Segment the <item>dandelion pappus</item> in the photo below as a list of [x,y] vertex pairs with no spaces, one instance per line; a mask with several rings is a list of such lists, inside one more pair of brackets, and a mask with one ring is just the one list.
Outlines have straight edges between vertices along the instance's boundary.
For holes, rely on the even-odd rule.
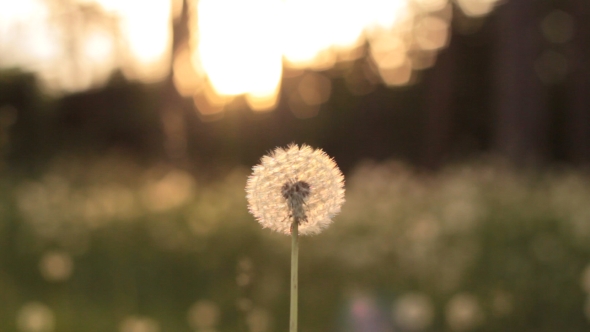
[[314,149],[306,145],[300,146],[293,144],[283,148],[277,148],[262,158],[260,164],[254,166],[246,184],[246,197],[248,201],[248,209],[262,226],[284,234],[291,234],[293,230],[289,226],[298,225],[291,222],[306,223],[298,230],[300,235],[309,235],[318,234],[330,224],[344,202],[344,178],[333,159],[320,149]]
[[307,182],[303,181],[297,181],[292,179],[287,182],[281,187],[281,193],[283,197],[287,202],[289,210],[289,214],[285,219],[295,218],[299,225],[302,222],[307,222],[307,216],[305,212],[304,206],[306,205],[306,200],[309,196],[311,192],[311,186]]

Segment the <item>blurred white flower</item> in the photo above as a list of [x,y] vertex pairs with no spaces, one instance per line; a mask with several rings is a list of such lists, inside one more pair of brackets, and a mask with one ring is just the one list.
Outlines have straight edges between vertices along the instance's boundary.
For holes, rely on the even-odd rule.
[[19,310],[17,318],[17,324],[19,331],[26,332],[50,332],[54,330],[55,326],[55,316],[52,310],[44,304],[37,302],[30,302],[26,304]]
[[179,170],[172,170],[159,180],[152,180],[145,185],[141,193],[142,202],[147,209],[153,212],[162,212],[176,208],[186,203],[194,193],[196,185],[194,178],[189,173]]
[[306,145],[290,145],[286,149],[278,148],[268,155],[263,157],[260,164],[253,167],[253,173],[248,179],[246,188],[249,210],[264,228],[268,228],[281,233],[290,234],[291,217],[299,221],[299,234],[303,235],[319,233],[331,223],[333,217],[339,212],[344,200],[344,178],[334,161],[320,149],[313,149]]
[[213,331],[218,323],[221,314],[219,306],[211,301],[207,300],[200,300],[196,302],[189,308],[187,318],[190,326],[194,329],[201,331]]
[[396,323],[405,330],[412,331],[420,331],[425,329],[430,326],[434,318],[434,306],[431,299],[427,295],[419,293],[409,293],[402,296],[394,303],[393,310],[393,318]]
[[73,270],[74,264],[73,260],[70,254],[66,252],[60,251],[49,251],[44,254],[39,262],[39,266],[42,276],[48,281],[54,282],[63,281],[67,280],[71,275]]
[[271,316],[266,309],[259,308],[255,308],[249,312],[246,319],[246,323],[249,327],[249,331],[254,332],[265,332],[270,330],[271,322]]
[[447,304],[445,309],[447,322],[452,331],[465,331],[474,329],[482,323],[484,316],[478,300],[475,296],[468,293],[460,293],[453,296]]
[[160,328],[158,322],[152,318],[139,316],[127,316],[121,323],[119,327],[119,332],[159,332]]

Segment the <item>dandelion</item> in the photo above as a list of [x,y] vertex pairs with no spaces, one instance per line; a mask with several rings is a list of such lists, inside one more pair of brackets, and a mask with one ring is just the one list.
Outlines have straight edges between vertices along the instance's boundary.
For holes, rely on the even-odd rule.
[[306,145],[300,147],[296,145],[290,145],[286,149],[278,148],[268,155],[263,157],[260,164],[254,167],[246,187],[249,209],[263,227],[285,234],[291,234],[291,222],[297,221],[299,235],[310,235],[319,233],[331,223],[334,216],[340,212],[340,208],[344,200],[344,179],[335,162],[320,149],[313,149]]
[[285,234],[292,234],[291,274],[290,332],[297,332],[297,296],[298,282],[297,278],[298,264],[298,234],[305,235],[310,235],[319,233],[331,223],[334,216],[339,212],[344,200],[344,179],[335,162],[320,149],[313,149],[306,145],[299,146],[292,144],[285,149],[278,148],[268,155],[263,157],[260,164],[253,167],[253,173],[248,179],[246,188],[249,210],[263,227]]

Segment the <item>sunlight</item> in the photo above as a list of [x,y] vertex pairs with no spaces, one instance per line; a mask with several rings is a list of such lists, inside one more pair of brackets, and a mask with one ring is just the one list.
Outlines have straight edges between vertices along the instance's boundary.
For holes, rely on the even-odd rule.
[[28,19],[32,16],[38,16],[39,14],[44,15],[45,8],[41,4],[40,0],[20,0],[22,1],[10,2],[6,1],[0,2],[0,30],[2,33],[6,33],[6,29],[10,27],[10,22],[12,21],[21,22]]
[[197,53],[212,85],[219,94],[228,95],[250,94],[254,96],[263,96],[272,95],[276,90],[281,79],[282,65],[278,29],[274,28],[278,26],[279,0],[255,0],[251,1],[231,0],[201,0],[198,4],[198,33],[194,37],[199,46]]
[[[367,55],[370,63],[367,69],[384,84],[393,86],[412,83],[413,71],[426,69],[434,64],[438,51],[447,46],[453,4],[448,0],[250,0],[188,0],[189,37],[187,41],[180,40],[172,58],[172,24],[182,11],[182,0],[165,0],[142,2],[134,0],[76,0],[57,4],[47,0],[0,1],[0,67],[20,67],[38,73],[42,86],[51,92],[77,91],[105,84],[115,70],[120,69],[128,79],[149,82],[161,80],[173,70],[173,81],[180,95],[193,98],[202,115],[219,113],[237,96],[243,96],[246,103],[253,110],[266,111],[277,108],[284,71],[300,74],[306,71],[326,71],[334,67],[347,68],[354,61]],[[458,0],[453,3],[469,16],[482,16],[492,10],[498,0]],[[318,99],[304,89],[305,93],[294,92],[289,98],[300,101],[288,103],[316,109],[304,114],[315,114],[319,105],[327,101],[330,95]]]
[[[193,68],[204,68],[206,85],[210,84],[214,92],[222,96],[245,95],[248,105],[254,110],[272,110],[278,103],[283,67],[298,69],[328,70],[339,61],[351,61],[363,55],[358,50],[366,41],[366,35],[375,31],[392,29],[403,16],[408,14],[406,0],[372,0],[368,2],[355,1],[315,0],[259,0],[246,2],[237,0],[200,0],[190,13],[196,18],[191,28],[191,41],[190,45]],[[177,80],[181,90],[185,92],[198,84],[188,78],[186,74],[179,71]],[[318,105],[329,99],[321,97],[321,102],[289,103],[293,105]],[[195,97],[195,102],[202,105],[203,97]],[[310,99],[309,94],[293,96],[298,100],[301,96]],[[212,109],[202,110],[197,106],[202,114],[210,113]],[[187,65],[179,62],[178,67]]]
[[48,13],[47,7],[43,5],[42,0],[25,0],[16,2],[4,1],[0,2],[0,55],[0,66],[5,67],[10,67],[22,65],[33,67],[37,70],[43,66],[39,61],[54,57],[58,51],[54,44],[50,40],[56,38],[51,33],[42,28],[47,21]]
[[171,23],[172,5],[170,0],[139,2],[135,0],[94,0],[106,11],[120,18],[120,23],[124,41],[127,47],[128,59],[123,65],[123,71],[130,78],[145,81],[154,81],[163,78],[169,71],[171,36]]
[[18,67],[38,73],[42,88],[48,92],[57,93],[78,91],[104,84],[115,69],[120,68],[128,79],[150,82],[160,80],[168,74],[171,55],[171,4],[169,0],[141,2],[141,10],[137,10],[140,2],[132,0],[80,0],[62,3],[56,3],[45,0],[25,0],[21,1],[0,1],[0,67]]
[[[320,71],[329,70],[339,63],[349,63],[365,55],[364,45],[369,44],[368,50],[373,64],[372,69],[384,84],[391,86],[411,84],[414,70],[423,70],[435,64],[437,53],[448,44],[450,21],[452,17],[452,4],[447,0],[354,0],[348,1],[326,0],[259,0],[247,2],[236,0],[193,0],[193,21],[190,47],[193,68],[203,68],[201,83],[196,83],[183,73],[178,73],[179,79],[187,86],[211,86],[206,95],[196,92],[195,102],[202,114],[217,113],[224,109],[224,103],[215,103],[212,93],[223,96],[222,100],[235,96],[245,95],[248,104],[252,110],[272,110],[278,102],[283,70],[309,70]],[[299,117],[308,117],[317,114],[318,106],[328,99],[323,97],[321,103],[305,102],[313,94],[301,94],[296,91],[287,94],[289,107]],[[483,16],[492,9],[497,0],[459,0],[455,3],[469,16]],[[200,109],[199,104],[209,106]]]
[[475,17],[487,15],[491,11],[498,0],[457,0],[458,4],[462,10],[466,15]]

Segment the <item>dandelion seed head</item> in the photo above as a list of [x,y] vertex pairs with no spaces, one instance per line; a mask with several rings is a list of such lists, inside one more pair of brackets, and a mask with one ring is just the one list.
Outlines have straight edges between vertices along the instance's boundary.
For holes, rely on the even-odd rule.
[[314,149],[306,145],[290,145],[286,148],[278,148],[261,159],[261,163],[253,167],[253,172],[248,179],[246,190],[249,210],[264,228],[268,228],[281,233],[290,234],[290,228],[293,219],[298,220],[299,224],[298,232],[302,235],[318,234],[331,223],[334,216],[339,212],[344,200],[344,177],[333,160],[320,149]]

